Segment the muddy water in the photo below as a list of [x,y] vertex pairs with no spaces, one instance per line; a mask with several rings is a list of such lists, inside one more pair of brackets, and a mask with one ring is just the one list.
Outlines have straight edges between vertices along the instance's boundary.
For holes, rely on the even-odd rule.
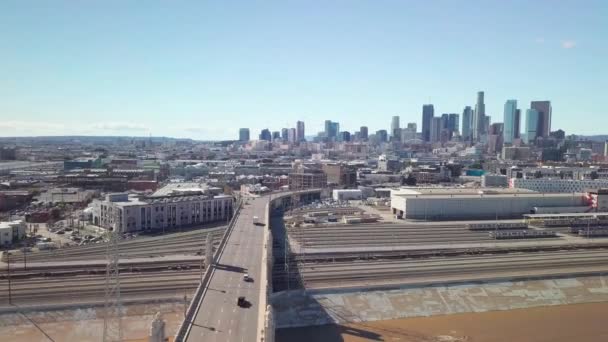
[[281,329],[276,332],[276,342],[307,342],[311,341],[330,342],[344,341],[348,342],[371,341],[426,342],[583,342],[599,342],[608,341],[608,302],[542,307],[493,312],[457,314],[440,316],[411,318],[344,325],[329,325],[316,327]]

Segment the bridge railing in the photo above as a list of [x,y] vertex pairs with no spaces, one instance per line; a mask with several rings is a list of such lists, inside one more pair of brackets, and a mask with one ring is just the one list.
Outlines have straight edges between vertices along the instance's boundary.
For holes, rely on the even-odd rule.
[[[187,336],[192,326],[193,320],[199,309],[213,272],[212,263],[206,260],[207,267],[199,285],[196,290],[188,308],[184,319],[177,330],[174,341],[177,342],[183,342]],[[235,223],[238,218],[242,204],[242,200],[239,200],[235,207],[235,212],[223,236],[217,249],[214,254],[214,260],[218,260],[221,255],[232,232]]]

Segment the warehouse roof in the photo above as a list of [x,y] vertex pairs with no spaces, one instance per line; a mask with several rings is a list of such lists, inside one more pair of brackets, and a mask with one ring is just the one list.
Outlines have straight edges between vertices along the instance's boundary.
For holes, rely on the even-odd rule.
[[525,194],[538,194],[537,192],[526,189],[504,188],[457,188],[453,187],[449,188],[443,187],[427,187],[423,188],[413,187],[411,188],[401,188],[392,190],[392,195],[451,195],[475,195],[477,196],[482,194],[487,195],[502,195]]
[[594,212],[590,213],[570,213],[548,214],[528,214],[522,215],[526,218],[533,219],[556,219],[563,218],[578,217],[576,218],[585,217],[608,216],[608,212]]

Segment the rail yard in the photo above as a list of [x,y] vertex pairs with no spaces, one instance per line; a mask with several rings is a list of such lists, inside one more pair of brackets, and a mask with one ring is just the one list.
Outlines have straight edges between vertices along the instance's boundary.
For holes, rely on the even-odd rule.
[[[7,266],[8,258],[4,257],[2,280],[0,287],[0,302],[23,306],[86,305],[103,303],[105,292],[106,260],[106,245],[101,243],[82,246],[75,246],[59,249],[25,253],[14,251],[10,257],[10,275]],[[187,231],[158,236],[140,236],[136,238],[121,241],[119,245],[121,282],[121,295],[125,303],[141,300],[174,300],[178,298],[189,297],[200,282],[200,278],[206,266],[204,262],[206,235],[211,234],[214,246],[218,244],[226,227],[215,227]],[[2,308],[11,311],[11,306]]]
[[[309,223],[303,221],[294,223],[293,217],[287,216],[285,221],[278,219],[273,220],[275,259],[273,267],[273,283],[275,291],[302,288],[349,288],[442,283],[452,281],[469,281],[599,273],[608,272],[608,240],[599,235],[587,237],[581,233],[585,228],[572,228],[568,226],[548,224],[529,224],[523,221],[449,222],[421,222],[386,219],[376,223],[344,223],[338,218],[337,222]],[[352,214],[347,208],[339,207],[335,215],[346,213]],[[297,214],[303,217],[307,214],[301,209]],[[591,227],[592,231],[601,231],[601,227]]]

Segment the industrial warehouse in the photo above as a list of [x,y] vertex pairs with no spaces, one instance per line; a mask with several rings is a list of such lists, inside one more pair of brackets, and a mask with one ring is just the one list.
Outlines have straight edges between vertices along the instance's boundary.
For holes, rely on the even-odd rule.
[[525,214],[533,213],[537,210],[547,212],[546,208],[554,208],[558,211],[564,210],[568,212],[579,212],[591,209],[591,204],[587,195],[583,193],[539,193],[523,189],[485,189],[445,188],[402,188],[391,192],[391,210],[398,217],[406,219],[425,220],[464,220],[503,219],[520,218]]

